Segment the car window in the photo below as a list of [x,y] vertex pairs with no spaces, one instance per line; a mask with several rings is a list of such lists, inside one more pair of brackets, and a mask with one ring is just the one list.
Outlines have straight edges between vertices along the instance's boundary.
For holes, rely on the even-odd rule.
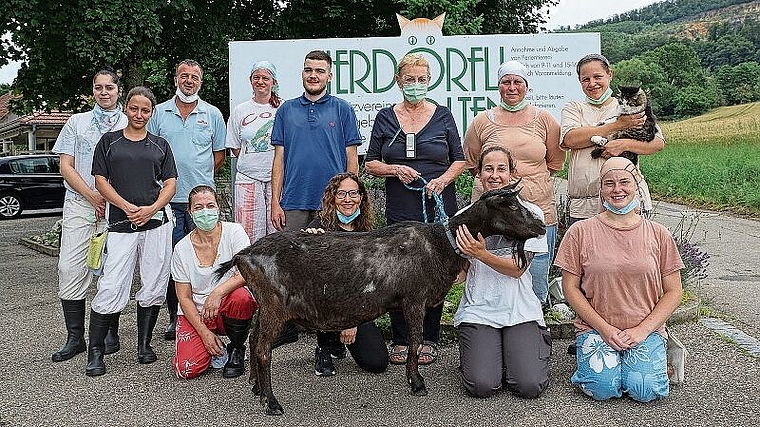
[[22,174],[28,174],[51,173],[53,172],[47,157],[39,157],[37,158],[31,158],[15,160],[10,162],[10,168],[13,173]]

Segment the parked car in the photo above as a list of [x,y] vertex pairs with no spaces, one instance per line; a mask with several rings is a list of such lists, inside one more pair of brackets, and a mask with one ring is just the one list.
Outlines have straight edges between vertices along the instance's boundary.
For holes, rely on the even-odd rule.
[[24,155],[4,157],[0,158],[0,218],[5,219],[18,217],[25,210],[63,208],[65,189],[60,171],[59,156],[50,154],[40,154],[38,155]]

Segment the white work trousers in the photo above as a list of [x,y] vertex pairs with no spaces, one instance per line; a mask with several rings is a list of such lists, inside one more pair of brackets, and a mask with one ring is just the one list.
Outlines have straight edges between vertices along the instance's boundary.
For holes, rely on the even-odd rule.
[[[85,264],[90,239],[96,230],[95,215],[95,209],[87,200],[80,196],[75,199],[69,199],[64,202],[61,238],[60,243],[58,270],[59,281],[59,298],[65,300],[82,300],[86,298],[86,294],[92,279],[92,272]],[[97,224],[97,231],[101,232],[105,228],[106,220],[102,218]]]
[[99,314],[111,314],[120,312],[128,305],[135,267],[139,258],[139,269],[141,288],[135,295],[135,300],[143,307],[163,304],[166,297],[172,252],[172,233],[173,225],[171,220],[157,228],[145,231],[130,233],[109,232],[106,244],[107,256],[105,260],[103,274],[98,283],[98,291],[92,302],[92,309]]

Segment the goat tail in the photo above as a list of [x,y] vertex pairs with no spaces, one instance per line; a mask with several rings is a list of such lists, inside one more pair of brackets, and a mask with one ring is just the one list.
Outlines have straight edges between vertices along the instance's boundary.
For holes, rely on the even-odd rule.
[[237,255],[236,254],[233,258],[228,261],[221,263],[218,268],[214,272],[217,279],[218,280],[232,268],[234,267],[237,259]]

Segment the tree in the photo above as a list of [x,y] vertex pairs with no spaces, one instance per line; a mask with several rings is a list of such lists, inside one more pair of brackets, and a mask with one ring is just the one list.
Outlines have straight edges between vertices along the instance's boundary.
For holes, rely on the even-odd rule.
[[722,96],[723,102],[728,105],[732,105],[757,101],[760,100],[760,92],[758,92],[756,85],[760,78],[760,65],[756,62],[745,62],[734,66],[723,66],[718,68],[715,73],[716,80]]
[[670,83],[679,88],[697,84],[705,77],[699,59],[693,48],[685,42],[675,41],[659,47],[643,55],[644,58],[649,62],[650,60],[660,65],[665,72]]
[[98,68],[104,65],[110,65],[122,72],[127,83],[132,84],[136,65],[154,54],[159,41],[160,28],[156,12],[157,2],[150,0],[137,0],[126,2],[115,0],[101,0],[95,4],[85,0],[63,0],[56,2],[40,0],[7,0],[10,14],[4,28],[13,30],[13,42],[18,48],[11,48],[10,59],[26,61],[20,67],[16,81],[16,89],[25,96],[19,100],[23,111],[45,107],[79,110],[87,105],[87,100],[81,95],[90,93],[91,79]]
[[674,95],[675,108],[674,112],[677,117],[686,117],[699,115],[709,110],[717,105],[719,97],[719,90],[714,78],[710,77],[704,80],[701,85],[692,85],[679,89]]
[[204,68],[204,81],[201,96],[227,114],[228,86],[228,42],[234,40],[391,36],[398,35],[398,27],[394,11],[399,11],[409,17],[435,17],[443,11],[447,12],[444,30],[446,34],[478,34],[482,32],[534,32],[545,22],[542,7],[555,4],[556,0],[326,0],[318,4],[301,0],[133,0],[102,0],[93,3],[87,0],[6,0],[0,11],[0,34],[11,32],[13,44],[0,40],[0,66],[11,60],[24,60],[16,81],[16,89],[25,95],[21,104],[13,107],[25,111],[38,108],[62,108],[77,111],[87,108],[92,76],[102,65],[110,65],[121,73],[125,88],[141,84],[149,84],[159,99],[164,99],[173,93],[174,68],[180,60],[188,58],[198,60]]

